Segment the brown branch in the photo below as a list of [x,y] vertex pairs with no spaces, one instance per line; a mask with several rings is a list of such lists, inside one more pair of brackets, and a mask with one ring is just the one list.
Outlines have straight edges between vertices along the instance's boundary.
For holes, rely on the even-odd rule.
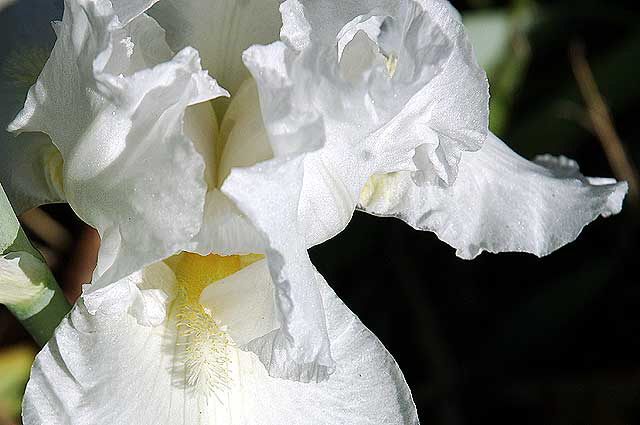
[[65,227],[60,224],[40,208],[35,208],[21,214],[20,218],[21,224],[43,241],[51,248],[59,253],[64,253],[69,249],[73,241],[72,237]]
[[83,224],[75,244],[69,253],[68,261],[61,271],[58,277],[59,281],[63,282],[63,289],[70,303],[74,303],[81,293],[82,284],[87,283],[91,281],[93,271],[96,265],[97,255],[100,245],[100,239],[96,230],[85,224]]
[[623,143],[616,132],[610,112],[599,90],[592,72],[585,56],[584,47],[580,44],[575,42],[570,46],[569,55],[573,71],[581,93],[584,99],[593,128],[601,144],[613,172],[617,179],[627,181],[629,185],[628,199],[637,208],[640,200],[638,172],[625,150]]

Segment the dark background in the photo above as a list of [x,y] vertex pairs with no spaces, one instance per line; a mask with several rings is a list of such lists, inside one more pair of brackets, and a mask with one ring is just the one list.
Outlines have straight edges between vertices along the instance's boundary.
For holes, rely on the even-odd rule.
[[[638,204],[629,198],[619,216],[598,220],[586,228],[577,241],[542,259],[522,254],[483,254],[471,262],[454,257],[454,250],[429,233],[416,232],[400,221],[356,213],[349,227],[334,239],[310,250],[313,262],[342,299],[383,342],[398,361],[413,392],[422,423],[436,425],[509,424],[586,424],[621,425],[640,424],[640,311],[640,287],[638,280]],[[610,118],[630,161],[640,162],[638,114],[640,93],[640,6],[613,1],[478,1],[454,2],[466,19],[498,19],[508,30],[497,59],[487,68],[492,88],[492,129],[519,153],[528,158],[540,153],[564,154],[578,161],[584,175],[631,179],[635,176],[620,172],[619,161],[606,155],[602,145],[611,142],[596,131],[571,65],[569,49],[583,53],[610,113]],[[43,210],[61,226],[59,237],[40,238],[43,214],[23,217],[26,229],[48,258],[70,297],[77,296],[78,284],[91,270],[91,255],[98,243],[94,234],[74,218],[67,206],[48,206]],[[0,350],[18,346],[35,348],[17,322],[4,309],[0,311]],[[2,414],[0,400],[0,424],[13,422]]]

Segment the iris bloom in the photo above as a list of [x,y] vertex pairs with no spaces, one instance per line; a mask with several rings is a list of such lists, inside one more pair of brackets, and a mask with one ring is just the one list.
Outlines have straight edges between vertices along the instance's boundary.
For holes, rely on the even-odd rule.
[[13,163],[3,171],[3,183],[18,211],[44,202],[68,202],[81,219],[97,229],[102,241],[93,282],[37,358],[25,397],[25,424],[190,424],[194,423],[269,424],[418,423],[414,405],[399,368],[381,344],[340,301],[311,264],[306,250],[344,230],[356,208],[375,215],[399,217],[417,229],[433,231],[466,259],[483,252],[521,251],[544,255],[575,239],[587,222],[620,211],[626,184],[581,176],[574,161],[546,156],[528,163],[487,130],[489,89],[455,10],[444,0],[285,0],[159,0],[66,0],[63,21],[54,23],[57,40],[41,74],[28,93],[24,107],[8,128],[22,136],[1,146]]

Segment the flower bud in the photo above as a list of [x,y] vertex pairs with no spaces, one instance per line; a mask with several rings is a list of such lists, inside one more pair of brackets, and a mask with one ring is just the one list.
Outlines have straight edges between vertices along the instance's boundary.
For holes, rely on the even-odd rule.
[[6,304],[19,320],[25,320],[39,312],[48,305],[55,292],[51,287],[55,281],[46,264],[42,261],[29,253],[21,251],[19,252],[11,252],[0,257],[0,303]]

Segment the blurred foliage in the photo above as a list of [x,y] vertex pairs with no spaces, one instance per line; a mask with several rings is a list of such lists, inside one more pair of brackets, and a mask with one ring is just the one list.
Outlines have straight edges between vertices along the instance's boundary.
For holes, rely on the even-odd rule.
[[490,102],[490,129],[499,136],[503,132],[507,124],[515,93],[519,87],[525,75],[530,59],[530,48],[527,35],[535,21],[536,8],[534,2],[527,0],[515,2],[511,7],[499,9],[481,9],[468,12],[463,17],[463,21],[466,27],[480,64],[484,68],[491,83],[490,88],[491,95]]
[[19,415],[22,397],[29,375],[31,365],[35,356],[35,351],[31,346],[25,345],[14,345],[0,350],[0,423],[5,423]]

